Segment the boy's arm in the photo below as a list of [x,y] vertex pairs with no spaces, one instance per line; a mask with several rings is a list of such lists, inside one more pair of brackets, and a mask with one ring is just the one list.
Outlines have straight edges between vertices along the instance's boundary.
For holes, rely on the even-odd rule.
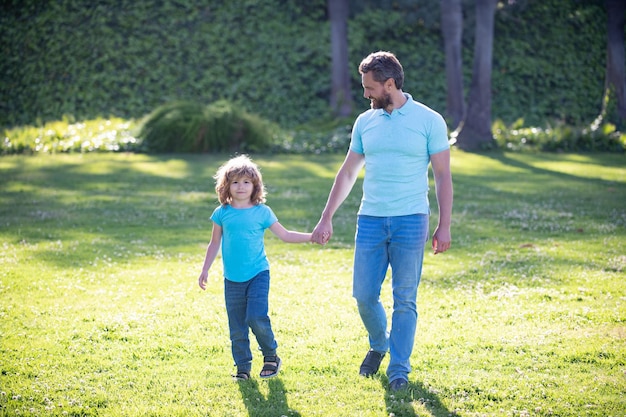
[[288,230],[277,221],[269,229],[278,237],[283,241],[289,243],[303,243],[311,241],[311,233],[305,233]]
[[214,223],[212,233],[211,240],[207,248],[205,259],[203,264],[201,273],[198,279],[199,286],[202,290],[206,289],[207,280],[208,276],[208,272],[218,253],[221,245],[222,229],[221,227]]

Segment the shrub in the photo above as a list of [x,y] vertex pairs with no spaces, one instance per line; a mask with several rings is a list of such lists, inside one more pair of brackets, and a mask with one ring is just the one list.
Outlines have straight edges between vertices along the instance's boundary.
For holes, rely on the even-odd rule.
[[143,142],[143,148],[148,152],[187,152],[196,153],[233,151],[242,152],[260,152],[269,150],[274,137],[279,130],[277,126],[224,100],[220,100],[207,106],[195,102],[181,101],[168,103],[159,107],[150,114],[142,124],[138,136]]
[[115,152],[138,151],[139,143],[133,134],[136,128],[134,120],[126,120],[118,118],[105,119],[101,118],[86,121],[76,122],[66,115],[63,120],[45,123],[41,126],[26,126],[4,130],[0,144],[0,155],[17,154],[60,153]]
[[502,150],[517,151],[584,152],[626,152],[626,134],[616,130],[616,126],[610,123],[603,122],[599,117],[591,126],[577,127],[558,122],[545,128],[531,127],[524,127],[524,119],[519,119],[508,128],[501,120],[496,120],[493,125],[493,133],[497,144]]
[[289,134],[282,135],[281,140],[274,145],[274,152],[279,153],[312,154],[320,154],[343,153],[347,152],[350,143],[352,126],[348,123],[343,125],[327,129],[318,130],[301,128],[301,129],[291,131]]

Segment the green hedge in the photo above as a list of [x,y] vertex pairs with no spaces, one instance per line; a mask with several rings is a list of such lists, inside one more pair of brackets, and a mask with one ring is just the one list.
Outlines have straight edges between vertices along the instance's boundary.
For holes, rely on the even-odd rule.
[[[591,122],[600,114],[603,94],[606,51],[606,14],[600,1],[567,1],[548,0],[544,1],[528,1],[528,5],[520,8],[516,13],[502,13],[497,16],[497,35],[500,39],[494,46],[493,97],[493,111],[496,116],[516,114],[530,125],[544,125],[545,121],[558,121],[576,125]],[[510,124],[513,120],[509,117],[504,117]]]
[[[66,116],[81,120],[100,117],[138,119],[162,105],[176,101],[211,103],[225,99],[286,128],[329,117],[328,100],[330,92],[330,39],[325,0],[265,0],[259,3],[246,0],[56,0],[7,0],[0,5],[0,43],[3,52],[0,61],[0,126],[39,124]],[[604,80],[606,19],[601,0],[521,0],[503,3],[496,16],[493,80],[493,118],[510,124],[522,116],[530,126],[557,119],[573,124],[590,123],[599,112]],[[369,106],[361,97],[360,77],[355,69],[364,55],[379,49],[395,51],[403,62],[407,75],[406,90],[441,113],[445,111],[445,84],[444,61],[438,15],[439,0],[426,0],[416,3],[404,1],[354,2],[349,24],[350,64],[357,111]],[[465,84],[470,85],[473,49],[472,8],[467,5],[464,42]]]

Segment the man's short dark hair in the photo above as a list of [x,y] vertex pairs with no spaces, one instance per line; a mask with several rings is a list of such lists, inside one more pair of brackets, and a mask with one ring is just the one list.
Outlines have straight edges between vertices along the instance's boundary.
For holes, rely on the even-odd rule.
[[362,74],[371,72],[375,81],[383,83],[390,78],[394,79],[395,85],[397,89],[402,89],[404,80],[404,75],[403,68],[396,56],[392,52],[379,51],[372,53],[362,60],[359,66],[359,72]]

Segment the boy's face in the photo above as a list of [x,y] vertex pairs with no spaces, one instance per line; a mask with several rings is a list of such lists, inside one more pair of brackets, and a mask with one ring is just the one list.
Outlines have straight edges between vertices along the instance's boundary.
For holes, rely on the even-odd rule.
[[246,204],[250,202],[252,193],[254,189],[254,185],[251,179],[244,176],[236,178],[231,182],[230,187],[230,192],[233,202],[241,204]]

